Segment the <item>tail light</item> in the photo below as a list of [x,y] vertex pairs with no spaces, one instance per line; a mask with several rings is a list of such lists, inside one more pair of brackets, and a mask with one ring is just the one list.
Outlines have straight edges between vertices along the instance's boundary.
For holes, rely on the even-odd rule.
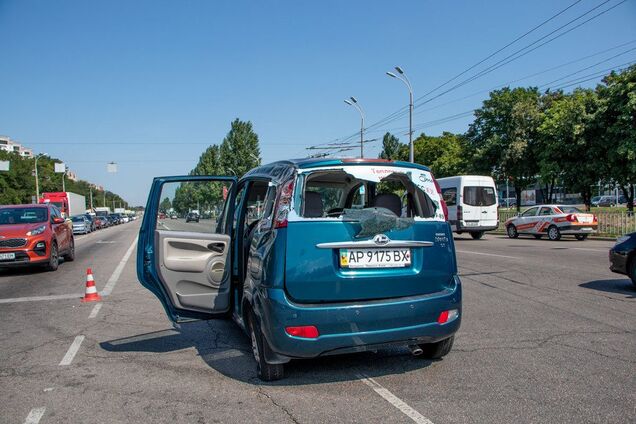
[[274,228],[286,228],[288,224],[288,214],[291,206],[291,202],[294,184],[294,179],[292,179],[283,183],[276,202],[275,212],[274,219]]
[[578,220],[575,214],[569,214],[566,216],[566,220],[570,222],[578,222]]
[[295,326],[291,327],[286,327],[285,329],[286,333],[290,335],[295,337],[306,338],[310,338],[314,339],[319,337],[319,332],[315,326]]
[[596,215],[593,215],[593,223],[598,223],[598,219]]
[[431,172],[431,176],[433,180],[438,194],[440,199],[440,201],[444,215],[445,219],[445,221],[448,221],[448,209],[446,204],[443,198],[441,189],[437,181],[434,177],[432,173]]
[[457,205],[457,221],[462,221],[463,219],[463,210],[461,205]]

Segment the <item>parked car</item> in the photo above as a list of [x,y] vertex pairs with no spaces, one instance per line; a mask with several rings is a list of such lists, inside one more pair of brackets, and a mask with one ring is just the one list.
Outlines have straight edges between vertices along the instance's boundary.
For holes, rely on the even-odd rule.
[[73,234],[77,234],[79,233],[83,234],[87,234],[91,232],[92,223],[89,220],[85,215],[76,215],[70,217],[72,224]]
[[[396,346],[409,346],[412,352],[428,358],[439,359],[449,353],[461,320],[461,285],[457,270],[453,238],[441,192],[429,169],[419,164],[368,159],[307,159],[280,162],[255,168],[241,178],[204,176],[159,177],[154,179],[139,234],[137,269],[140,283],[157,296],[171,320],[212,319],[230,315],[250,337],[258,375],[263,381],[283,378],[284,364],[295,358],[309,358]],[[227,196],[204,199],[207,203],[222,211],[214,228],[169,229],[163,223],[157,226],[160,201],[189,185],[212,184],[222,187]]]
[[592,206],[601,207],[608,207],[615,206],[616,204],[616,197],[614,196],[596,196],[591,199],[591,204]]
[[197,213],[191,212],[187,214],[186,219],[186,223],[193,221],[198,223],[199,221],[199,216]]
[[107,228],[110,224],[106,216],[96,216],[96,221],[99,229]]
[[111,217],[112,217],[115,224],[116,225],[123,223],[122,216],[118,213],[114,213],[109,215]]
[[613,248],[609,250],[610,270],[616,273],[623,274],[629,276],[634,286],[636,286],[636,232],[618,238]]
[[37,205],[17,205],[0,207],[0,268],[30,265],[40,265],[51,271],[55,271],[58,267],[60,256],[64,257],[65,261],[73,261],[75,256],[73,231],[66,221],[57,207],[49,204],[41,204]]
[[521,234],[530,234],[539,240],[543,235],[547,235],[549,239],[554,241],[559,240],[564,235],[574,235],[577,240],[585,240],[589,235],[596,232],[598,225],[598,220],[596,216],[592,214],[583,212],[574,206],[562,205],[540,205],[531,207],[515,217],[508,219],[505,223],[506,232],[510,238],[516,238]]
[[497,194],[496,187],[493,179],[488,176],[481,176],[467,175],[465,176],[453,176],[437,180],[441,188],[443,197],[448,208],[449,222],[454,232],[461,234],[467,231],[473,239],[481,239],[485,232],[497,229],[499,224]]
[[83,215],[87,218],[86,219],[90,222],[90,232],[97,230],[98,226],[96,220],[96,216],[87,213]]
[[119,223],[117,217],[111,214],[112,215],[108,215],[107,218],[108,219],[110,224],[109,226],[113,226],[118,224]]
[[173,213],[170,215],[170,219],[178,219],[178,217],[176,213]]

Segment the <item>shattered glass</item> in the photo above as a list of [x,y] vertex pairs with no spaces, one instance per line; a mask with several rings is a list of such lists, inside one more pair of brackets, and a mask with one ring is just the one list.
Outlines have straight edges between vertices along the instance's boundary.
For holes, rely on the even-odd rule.
[[357,222],[361,225],[361,229],[355,238],[369,237],[374,235],[392,230],[400,230],[408,228],[414,224],[415,220],[411,217],[405,218],[396,216],[393,212],[388,209],[380,207],[371,207],[373,208],[355,209],[344,209],[342,217],[342,221]]

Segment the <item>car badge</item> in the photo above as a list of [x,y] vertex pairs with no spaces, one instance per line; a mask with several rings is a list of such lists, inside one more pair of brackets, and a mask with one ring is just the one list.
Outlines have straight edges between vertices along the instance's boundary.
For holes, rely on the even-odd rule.
[[378,234],[374,236],[373,240],[375,244],[380,245],[380,246],[385,245],[390,241],[389,237],[384,234]]

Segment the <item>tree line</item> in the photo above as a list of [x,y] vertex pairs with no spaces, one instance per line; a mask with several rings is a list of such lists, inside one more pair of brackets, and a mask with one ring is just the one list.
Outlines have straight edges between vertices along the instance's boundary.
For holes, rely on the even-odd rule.
[[[10,162],[9,171],[0,171],[0,205],[21,204],[27,204],[32,202],[32,197],[36,195],[34,170],[34,158],[23,157],[14,152],[0,151],[0,160]],[[93,202],[93,207],[107,206],[112,208],[113,204],[117,206],[128,207],[127,202],[120,196],[110,191],[93,189],[88,181],[81,180],[73,181],[65,177],[65,188],[67,192],[77,193],[86,197],[86,207],[90,208],[90,194],[92,190]],[[38,162],[38,178],[40,195],[45,192],[62,192],[62,173],[54,173],[54,164],[62,161],[58,159],[49,157],[39,157]]]
[[[415,161],[429,166],[436,177],[476,173],[491,176],[499,181],[509,181],[515,192],[517,209],[521,202],[521,191],[537,183],[544,187],[547,203],[553,202],[555,187],[562,186],[570,192],[580,193],[586,208],[590,208],[593,191],[599,182],[615,184],[628,200],[628,209],[633,212],[634,190],[636,183],[636,64],[620,72],[612,72],[594,89],[577,88],[569,94],[561,90],[540,92],[537,87],[502,88],[491,92],[480,108],[475,110],[474,119],[464,135],[445,132],[438,136],[421,135],[414,140]],[[408,161],[408,147],[391,134],[385,133],[380,158]]]
[[[261,160],[258,135],[254,131],[251,121],[242,121],[237,118],[231,124],[230,130],[219,145],[211,145],[202,153],[197,164],[188,174],[192,175],[235,176],[239,177],[260,164]],[[213,211],[223,202],[223,184],[218,183],[210,184],[181,184],[175,191],[174,199],[170,202],[162,201],[163,206],[169,206],[173,208],[179,213],[184,213],[196,208]]]

